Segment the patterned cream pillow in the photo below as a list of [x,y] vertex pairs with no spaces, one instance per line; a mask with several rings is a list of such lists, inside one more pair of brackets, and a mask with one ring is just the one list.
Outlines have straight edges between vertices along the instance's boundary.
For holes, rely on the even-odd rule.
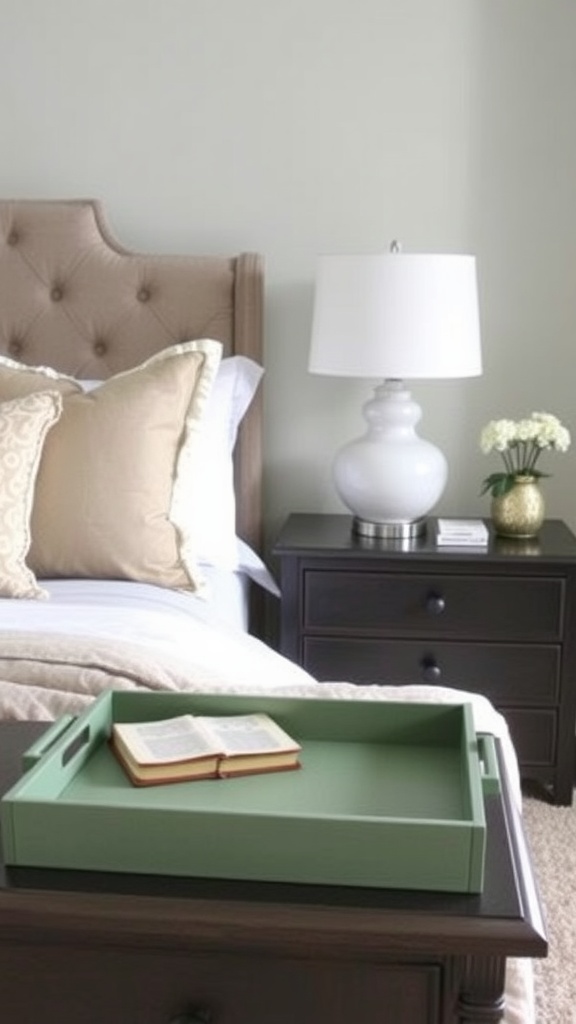
[[35,392],[0,404],[0,597],[37,598],[45,596],[45,592],[38,586],[34,575],[26,564],[26,558],[30,544],[30,520],[36,480],[45,438],[51,426],[58,420],[62,410],[62,398],[57,392]]

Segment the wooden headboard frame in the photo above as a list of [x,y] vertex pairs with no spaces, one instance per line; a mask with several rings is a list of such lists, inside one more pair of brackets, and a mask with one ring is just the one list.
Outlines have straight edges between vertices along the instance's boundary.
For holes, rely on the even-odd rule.
[[[258,254],[244,253],[232,257],[144,254],[130,251],[117,242],[108,226],[101,204],[92,199],[65,200],[0,200],[0,352],[29,365],[46,365],[81,379],[103,379],[139,364],[155,352],[177,342],[209,337],[222,341],[225,355],[241,354],[262,362],[263,265]],[[261,494],[261,400],[258,396],[244,422],[236,450],[237,527],[239,535],[259,551],[262,543]]]

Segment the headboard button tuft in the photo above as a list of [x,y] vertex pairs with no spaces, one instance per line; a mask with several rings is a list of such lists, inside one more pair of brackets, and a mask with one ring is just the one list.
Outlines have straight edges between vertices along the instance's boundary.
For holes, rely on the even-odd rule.
[[143,287],[138,290],[137,297],[139,301],[145,303],[149,301],[150,297],[150,291],[147,287]]
[[12,338],[8,344],[8,351],[10,355],[16,358],[20,357],[23,349],[23,345],[22,341],[18,338]]
[[50,296],[53,302],[57,302],[61,301],[63,297],[63,290],[60,286],[56,285],[51,289]]
[[9,233],[7,237],[7,244],[11,246],[17,245],[20,239],[19,233],[13,228]]
[[105,355],[108,349],[107,343],[103,339],[99,339],[94,342],[93,347],[93,351],[95,355],[101,357]]

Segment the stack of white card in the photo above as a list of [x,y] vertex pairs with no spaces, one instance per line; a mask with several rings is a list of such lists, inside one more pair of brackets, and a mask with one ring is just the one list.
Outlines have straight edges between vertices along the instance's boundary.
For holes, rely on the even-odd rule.
[[437,522],[437,544],[441,546],[471,546],[482,547],[488,544],[489,535],[488,530],[484,522],[478,519],[453,519],[439,518]]

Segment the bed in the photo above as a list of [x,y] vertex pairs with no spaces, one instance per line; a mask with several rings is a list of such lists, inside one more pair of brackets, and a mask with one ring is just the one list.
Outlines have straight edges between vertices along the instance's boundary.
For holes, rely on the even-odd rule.
[[[435,688],[355,687],[342,680],[322,685],[260,640],[262,593],[276,593],[276,583],[262,559],[261,479],[263,262],[256,253],[224,257],[149,255],[129,251],[116,240],[97,200],[0,200],[0,409],[0,719],[50,720],[67,713],[76,714],[107,688],[267,693],[363,700],[471,700],[477,727],[500,736],[518,803],[520,799],[517,765],[505,722],[483,697]],[[532,1019],[529,965],[513,962],[509,975],[506,1021],[528,1024]]]

